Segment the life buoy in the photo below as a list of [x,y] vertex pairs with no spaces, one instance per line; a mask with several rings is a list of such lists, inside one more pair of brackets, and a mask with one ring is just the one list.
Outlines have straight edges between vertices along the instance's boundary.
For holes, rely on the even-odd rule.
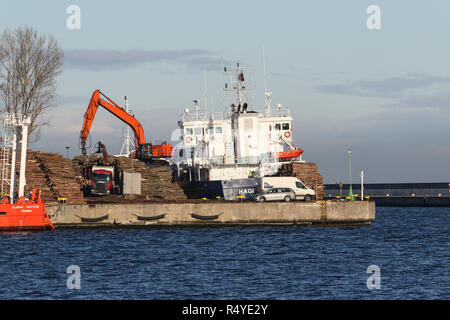
[[285,137],[288,138],[292,135],[291,134],[289,131],[286,131],[284,134]]
[[186,139],[186,143],[188,143],[192,142],[192,137],[187,137]]

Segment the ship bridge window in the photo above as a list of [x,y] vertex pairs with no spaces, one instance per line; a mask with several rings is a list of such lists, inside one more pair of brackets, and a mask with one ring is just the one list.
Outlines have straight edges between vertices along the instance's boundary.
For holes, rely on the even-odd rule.
[[282,125],[282,129],[285,130],[289,130],[290,124],[288,123],[283,123]]
[[275,124],[275,130],[281,130],[281,125],[282,124],[279,123]]
[[186,135],[192,135],[193,133],[193,129],[191,128],[186,128],[185,131],[186,131]]
[[200,127],[195,127],[194,130],[194,134],[197,135],[201,135],[202,133],[202,131]]
[[221,134],[222,132],[222,127],[215,127],[215,133],[217,134]]

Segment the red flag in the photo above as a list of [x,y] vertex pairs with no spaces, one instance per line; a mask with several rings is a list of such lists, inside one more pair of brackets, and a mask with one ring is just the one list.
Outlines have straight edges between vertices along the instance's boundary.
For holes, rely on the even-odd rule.
[[246,80],[244,78],[242,71],[239,76],[239,78],[241,82]]

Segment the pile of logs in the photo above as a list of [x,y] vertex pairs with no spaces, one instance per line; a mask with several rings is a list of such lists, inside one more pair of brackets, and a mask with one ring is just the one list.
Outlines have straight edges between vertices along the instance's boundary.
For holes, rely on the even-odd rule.
[[[185,200],[187,197],[177,182],[173,182],[172,171],[168,165],[164,163],[160,163],[152,165],[148,165],[141,161],[126,157],[119,157],[109,156],[108,159],[109,163],[115,167],[117,173],[126,172],[141,174],[141,193],[144,198],[150,200]],[[80,172],[86,167],[94,165],[105,165],[103,158],[93,155],[89,156],[79,156],[74,158],[73,162],[74,168]]]
[[315,190],[316,192],[316,200],[322,200],[324,195],[323,176],[318,172],[318,167],[315,163],[307,162],[290,162],[292,163],[283,164],[279,172],[279,175],[284,176],[294,176],[303,182],[306,186]]
[[[28,150],[27,153],[26,176],[26,185],[25,194],[32,191],[33,187],[41,190],[41,196],[45,204],[52,204],[57,203],[58,198],[66,198],[68,203],[78,204],[85,203],[80,185],[76,180],[76,173],[72,166],[72,161],[57,153],[50,153]],[[21,159],[19,154],[18,159]]]

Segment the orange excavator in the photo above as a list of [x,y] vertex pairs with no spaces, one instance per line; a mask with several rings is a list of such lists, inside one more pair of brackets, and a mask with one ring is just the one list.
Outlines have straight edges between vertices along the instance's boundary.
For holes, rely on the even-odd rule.
[[[129,125],[133,131],[135,138],[135,150],[131,157],[145,161],[149,161],[162,158],[170,158],[172,154],[172,146],[169,144],[154,145],[150,143],[146,143],[143,127],[137,120],[124,109],[119,106],[113,101],[98,89],[93,92],[87,111],[85,113],[83,127],[81,131],[80,138],[82,153],[85,157],[86,153],[86,142],[92,125],[99,106],[103,107],[108,111]],[[106,100],[102,99],[103,96]]]

